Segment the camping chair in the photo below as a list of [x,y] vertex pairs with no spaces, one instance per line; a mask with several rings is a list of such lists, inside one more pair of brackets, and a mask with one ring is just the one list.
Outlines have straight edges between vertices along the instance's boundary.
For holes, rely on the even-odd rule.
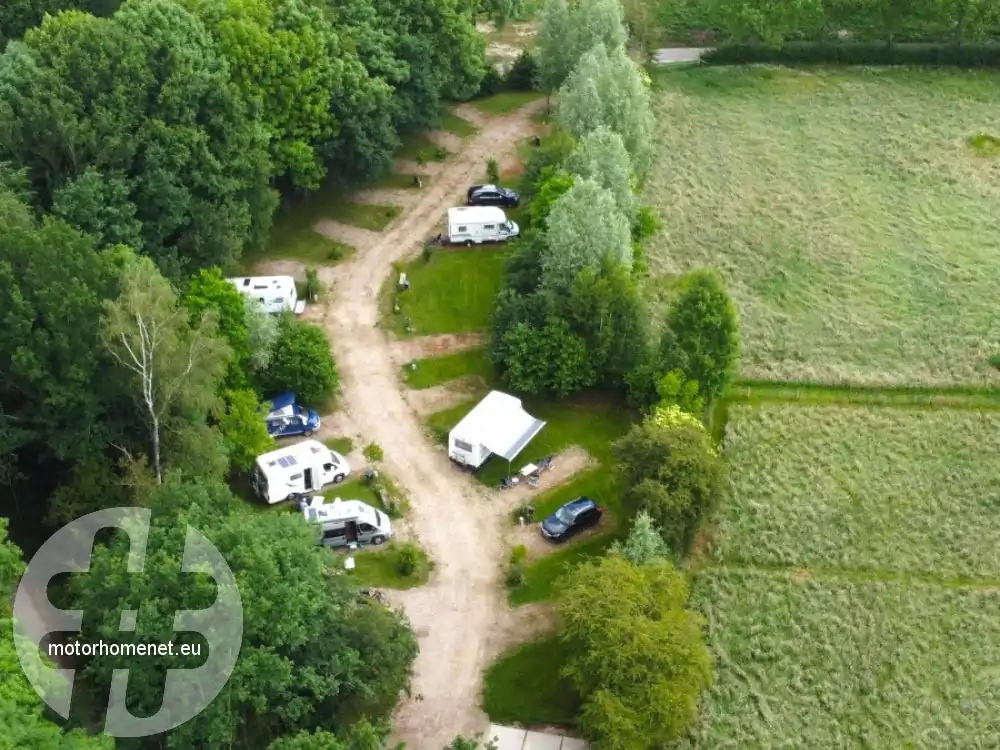
[[539,475],[542,473],[551,469],[553,461],[553,456],[549,456],[540,460],[537,464],[538,468],[535,475]]
[[500,486],[500,490],[510,489],[518,484],[518,478],[509,476],[502,478]]

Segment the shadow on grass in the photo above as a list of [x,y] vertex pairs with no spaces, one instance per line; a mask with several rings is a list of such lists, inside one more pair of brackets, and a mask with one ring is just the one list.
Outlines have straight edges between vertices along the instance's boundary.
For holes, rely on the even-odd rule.
[[484,676],[483,707],[491,721],[504,724],[573,726],[579,713],[580,699],[573,685],[559,674],[569,655],[568,647],[555,635],[519,646],[505,653],[487,669]]

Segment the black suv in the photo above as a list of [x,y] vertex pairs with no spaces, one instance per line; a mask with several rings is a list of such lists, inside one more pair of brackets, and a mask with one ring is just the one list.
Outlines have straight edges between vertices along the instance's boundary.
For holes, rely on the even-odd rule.
[[541,535],[549,541],[558,542],[564,541],[577,533],[600,523],[605,510],[593,500],[587,497],[580,497],[562,506],[540,524]]
[[475,185],[469,188],[467,195],[467,205],[474,206],[492,206],[515,207],[519,206],[519,192],[510,189],[494,185]]

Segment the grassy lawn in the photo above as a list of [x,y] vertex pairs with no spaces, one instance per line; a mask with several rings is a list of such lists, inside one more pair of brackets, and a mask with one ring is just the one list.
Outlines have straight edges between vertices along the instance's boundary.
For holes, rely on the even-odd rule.
[[408,575],[403,575],[399,569],[399,554],[403,546],[391,542],[386,549],[378,550],[368,548],[355,554],[356,569],[349,575],[361,585],[383,588],[410,589],[426,583],[433,565],[423,551],[418,548],[419,560],[415,570]]
[[340,222],[372,231],[380,232],[402,213],[402,208],[395,206],[339,202],[330,207],[326,217]]
[[485,350],[481,348],[476,348],[445,355],[418,359],[403,366],[404,381],[410,388],[425,389],[464,377],[473,376],[481,378],[484,384],[488,384],[494,380],[493,368]]
[[[571,402],[546,402],[539,399],[525,398],[524,407],[530,414],[547,422],[545,427],[513,464],[514,471],[524,464],[559,452],[573,445],[582,446],[602,464],[580,474],[565,484],[538,495],[533,502],[539,520],[567,501],[583,495],[591,497],[607,509],[610,521],[601,535],[571,542],[525,566],[525,583],[509,592],[509,602],[514,605],[551,599],[555,582],[564,572],[567,565],[579,562],[583,557],[600,554],[623,531],[621,493],[617,478],[611,470],[611,443],[626,432],[632,420],[628,410],[608,404]],[[477,402],[471,401],[431,416],[428,423],[437,441],[446,444],[448,432]],[[493,457],[475,475],[486,486],[496,487],[508,471],[507,461]]]
[[715,656],[715,683],[708,693],[692,749],[780,747],[795,750],[822,748],[905,748],[911,750],[994,747],[996,743],[996,707],[1000,692],[996,676],[1000,657],[1000,600],[996,590],[961,589],[906,582],[887,583],[813,579],[805,574],[715,570],[702,573],[695,586],[694,602],[709,615],[709,645]]
[[462,138],[466,138],[474,135],[478,133],[479,129],[471,123],[455,114],[451,112],[444,112],[440,118],[442,130],[446,131]]
[[411,173],[403,173],[391,172],[366,183],[365,187],[374,190],[396,190],[417,189],[413,181],[415,176],[419,176],[423,185],[426,186],[431,179],[428,175],[424,174],[415,175]]
[[492,722],[504,724],[573,726],[580,706],[580,699],[571,683],[559,674],[568,657],[567,648],[558,637],[549,637],[522,645],[505,653],[487,669],[484,676],[483,708]]
[[762,67],[725,69],[697,67],[656,73],[659,118],[671,124],[657,132],[661,167],[648,178],[646,194],[668,229],[652,240],[648,253],[652,269],[671,275],[706,266],[720,268],[743,318],[741,374],[746,378],[868,385],[934,385],[1000,383],[1000,374],[988,362],[1000,349],[993,296],[1000,282],[995,240],[1000,234],[1000,162],[970,146],[969,139],[983,132],[997,136],[995,78],[991,73],[895,69],[801,70]]
[[353,441],[348,437],[339,437],[325,440],[324,443],[328,448],[345,456],[353,450]]
[[492,96],[470,102],[470,104],[486,114],[503,115],[511,113],[543,97],[542,92],[502,92]]
[[446,161],[450,155],[448,151],[431,141],[424,132],[410,133],[403,137],[400,149],[395,153],[395,157],[399,159],[428,162],[434,161],[441,162]]
[[721,514],[716,553],[718,559],[742,564],[796,566],[894,572],[950,578],[1000,578],[1000,489],[995,464],[983,457],[1000,455],[1000,414],[992,412],[828,406],[762,405],[730,407],[725,452],[731,471],[732,493]]
[[[398,275],[394,272],[386,281],[387,292],[383,295],[388,309],[383,313],[389,327],[400,336],[422,336],[434,334],[487,331],[495,297],[502,284],[504,249],[474,249],[457,251],[436,251],[427,262],[420,257],[402,267],[411,282],[410,290],[397,296],[392,293]],[[398,300],[402,312],[396,314],[390,312],[393,296]],[[404,327],[407,316],[412,322],[413,330],[407,334]]]

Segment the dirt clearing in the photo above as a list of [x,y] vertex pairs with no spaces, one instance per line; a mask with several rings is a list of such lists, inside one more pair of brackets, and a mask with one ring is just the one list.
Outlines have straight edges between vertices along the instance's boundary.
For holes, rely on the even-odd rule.
[[470,333],[463,334],[446,334],[420,337],[412,339],[395,341],[390,344],[393,357],[402,365],[416,359],[445,355],[486,345],[487,338],[484,334]]
[[584,449],[578,446],[572,446],[553,457],[552,468],[540,475],[539,487],[535,488],[522,479],[518,485],[512,488],[503,490],[498,489],[494,490],[501,505],[508,510],[512,510],[519,504],[568,481],[581,472],[597,465],[597,461]]
[[478,392],[482,392],[484,385],[482,378],[475,376],[468,376],[437,386],[414,390],[409,388],[405,395],[406,400],[417,415],[425,417],[453,407],[468,400]]
[[411,499],[409,520],[420,543],[436,564],[427,586],[390,595],[403,606],[418,636],[420,652],[415,665],[412,699],[403,701],[396,714],[396,741],[404,741],[415,750],[442,748],[459,733],[469,736],[489,726],[478,706],[482,671],[496,654],[497,633],[516,633],[535,626],[527,615],[510,616],[500,580],[503,553],[501,513],[488,501],[486,490],[453,468],[445,455],[428,441],[423,424],[403,395],[398,362],[384,332],[377,328],[379,290],[393,263],[416,251],[444,214],[481,175],[486,160],[515,152],[518,143],[532,132],[531,107],[504,117],[484,118],[481,133],[464,140],[462,151],[443,164],[432,184],[381,234],[357,230],[333,237],[357,247],[358,253],[337,269],[337,282],[323,324],[328,333],[341,375],[343,408],[357,432],[384,448],[386,470]]

